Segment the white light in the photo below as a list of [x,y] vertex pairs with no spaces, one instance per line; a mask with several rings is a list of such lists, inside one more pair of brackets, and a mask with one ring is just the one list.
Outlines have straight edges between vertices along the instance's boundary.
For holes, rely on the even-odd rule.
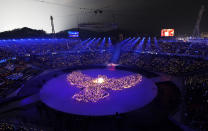
[[97,83],[99,84],[104,83],[104,79],[102,78],[98,78],[92,82]]
[[165,32],[165,36],[169,36],[169,32]]

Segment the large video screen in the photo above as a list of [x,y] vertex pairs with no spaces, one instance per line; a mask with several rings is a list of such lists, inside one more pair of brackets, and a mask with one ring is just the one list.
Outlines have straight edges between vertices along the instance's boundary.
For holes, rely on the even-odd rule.
[[71,38],[75,38],[79,37],[79,32],[75,31],[68,31],[69,37]]
[[174,36],[174,29],[162,29],[161,32],[161,36],[164,37],[170,37]]

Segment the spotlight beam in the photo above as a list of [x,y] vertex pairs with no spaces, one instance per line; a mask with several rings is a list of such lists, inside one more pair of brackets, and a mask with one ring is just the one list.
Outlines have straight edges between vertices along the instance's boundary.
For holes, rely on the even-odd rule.
[[142,50],[143,45],[146,38],[144,36],[143,38],[139,44],[138,46],[138,50],[137,51],[141,52]]

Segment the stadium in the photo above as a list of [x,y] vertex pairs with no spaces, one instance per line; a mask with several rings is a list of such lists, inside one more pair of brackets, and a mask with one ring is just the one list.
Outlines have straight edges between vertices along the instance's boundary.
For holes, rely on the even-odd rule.
[[[199,26],[203,13],[206,9],[204,5],[199,12],[199,17],[192,36],[185,36],[177,35],[177,30],[172,28],[161,28],[161,34],[155,35],[121,29],[121,24],[116,23],[102,22],[79,23],[77,28],[61,30],[60,32],[55,32],[56,26],[54,22],[53,16],[50,16],[51,33],[47,33],[43,30],[33,29],[26,27],[16,29],[9,31],[2,31],[0,34],[0,131],[95,131],[99,130],[102,131],[150,131],[154,130],[167,131],[193,131],[198,130],[203,131],[208,130],[208,118],[207,114],[208,108],[208,74],[207,70],[208,66],[208,41],[204,32],[200,37]],[[80,8],[80,10],[86,10],[96,15],[111,11],[111,9],[105,8],[99,8]],[[69,8],[65,5],[48,1],[37,1],[46,4],[60,6],[63,8]]]

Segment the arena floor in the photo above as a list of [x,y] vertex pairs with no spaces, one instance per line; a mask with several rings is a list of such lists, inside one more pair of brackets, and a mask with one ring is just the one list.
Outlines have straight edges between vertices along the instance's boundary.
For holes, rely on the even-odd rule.
[[[81,90],[75,86],[70,85],[70,84],[67,80],[67,75],[70,73],[65,73],[49,80],[43,87],[40,92],[41,101],[51,108],[66,113],[78,115],[97,116],[114,115],[116,112],[121,113],[125,113],[133,111],[143,107],[151,102],[157,95],[158,90],[155,84],[152,80],[142,76],[142,81],[135,86],[130,88],[119,91],[109,91],[110,96],[106,98],[102,99],[95,103],[91,102],[85,103],[87,102],[79,102],[72,98],[73,95]],[[136,73],[133,72],[122,70],[95,69],[88,69],[84,70],[81,70],[82,73],[94,78],[95,78],[99,75],[105,75],[109,78],[119,78],[131,75]]]

